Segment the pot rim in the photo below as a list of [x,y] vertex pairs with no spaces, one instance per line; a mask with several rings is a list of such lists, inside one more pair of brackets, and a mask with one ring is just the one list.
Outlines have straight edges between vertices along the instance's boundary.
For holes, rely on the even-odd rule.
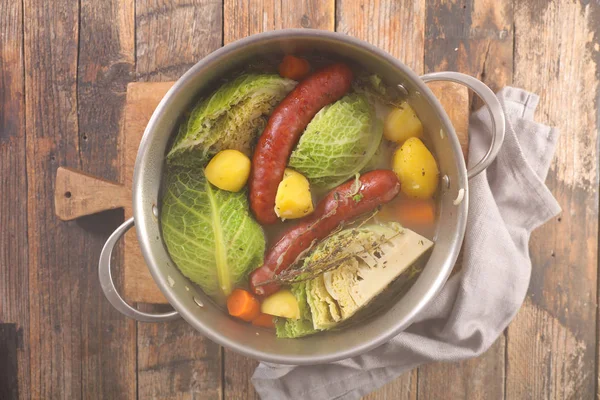
[[468,206],[468,186],[467,171],[463,156],[458,158],[458,180],[457,185],[465,190],[464,199],[457,209],[458,218],[457,235],[436,278],[405,318],[386,330],[379,332],[375,338],[346,350],[334,351],[323,356],[301,356],[279,355],[250,348],[243,343],[223,337],[218,331],[207,326],[180,302],[166,280],[157,268],[146,226],[147,222],[143,211],[142,200],[144,168],[151,138],[160,132],[156,131],[155,127],[167,109],[193,77],[203,69],[242,47],[269,39],[294,38],[324,39],[341,42],[361,48],[391,64],[415,84],[437,114],[449,139],[449,146],[455,154],[461,154],[460,144],[450,119],[437,98],[415,72],[390,54],[362,40],[341,33],[309,29],[282,29],[255,34],[231,43],[216,50],[200,60],[178,79],[161,101],[153,113],[144,132],[136,158],[133,179],[133,213],[138,241],[146,263],[154,280],[173,308],[194,328],[213,341],[246,356],[263,361],[284,364],[304,365],[334,362],[364,353],[387,342],[410,325],[418,314],[434,299],[446,282],[455,263],[464,238]]

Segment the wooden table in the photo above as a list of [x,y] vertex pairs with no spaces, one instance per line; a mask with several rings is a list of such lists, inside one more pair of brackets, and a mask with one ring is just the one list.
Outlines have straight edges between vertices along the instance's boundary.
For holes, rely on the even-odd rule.
[[114,211],[67,223],[57,220],[52,202],[56,167],[64,165],[117,181],[121,176],[117,137],[127,82],[174,80],[208,53],[233,40],[265,30],[294,27],[335,30],[367,40],[393,54],[418,72],[458,70],[482,79],[494,89],[514,84],[542,95],[537,120],[560,128],[562,135],[546,182],[563,207],[563,215],[534,232],[530,245],[533,268],[529,294],[516,319],[488,352],[480,358],[455,364],[433,364],[408,373],[366,398],[373,399],[529,399],[558,398],[591,399],[598,394],[598,155],[600,47],[600,4],[596,1],[543,1],[339,0],[263,1],[219,0],[0,0],[0,397],[55,399],[94,398],[108,399],[159,398],[235,399],[257,398],[249,380],[256,363],[224,349],[199,335],[183,321],[161,324],[136,323],[119,315],[104,298],[98,283],[97,262],[101,246],[122,219],[122,212]]

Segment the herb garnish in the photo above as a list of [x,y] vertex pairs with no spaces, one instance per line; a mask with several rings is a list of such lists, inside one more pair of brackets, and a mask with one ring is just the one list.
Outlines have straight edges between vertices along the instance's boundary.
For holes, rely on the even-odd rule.
[[360,193],[356,193],[358,194],[353,195],[352,198],[356,203],[360,202],[363,199],[364,195],[365,194]]

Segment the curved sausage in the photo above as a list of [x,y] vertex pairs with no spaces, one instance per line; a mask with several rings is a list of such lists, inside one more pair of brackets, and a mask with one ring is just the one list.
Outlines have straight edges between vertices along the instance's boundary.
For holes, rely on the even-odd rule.
[[332,190],[317,206],[315,212],[300,223],[283,234],[276,244],[270,249],[265,258],[263,265],[250,274],[250,287],[253,293],[262,296],[270,294],[278,290],[279,285],[275,283],[261,284],[274,278],[276,274],[288,268],[305,250],[309,248],[314,240],[320,240],[324,238],[342,223],[353,219],[365,213],[373,210],[380,205],[391,201],[398,193],[400,189],[400,183],[394,172],[389,170],[374,170],[359,177],[361,185],[357,194],[353,194],[356,190],[354,179],[349,181]]
[[339,63],[324,68],[311,75],[297,85],[293,91],[289,93],[275,109],[269,119],[266,128],[260,137],[253,155],[251,174],[249,181],[250,195],[250,206],[255,215],[258,222],[263,225],[275,223],[278,219],[274,211],[276,193],[279,184],[283,178],[284,171],[291,153],[307,125],[319,110],[325,106],[338,100],[349,91],[353,77],[352,71],[347,65]]

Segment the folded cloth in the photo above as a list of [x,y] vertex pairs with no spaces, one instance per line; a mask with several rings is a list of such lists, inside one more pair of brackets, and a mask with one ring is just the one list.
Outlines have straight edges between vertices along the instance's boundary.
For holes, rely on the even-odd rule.
[[[407,371],[425,363],[436,361],[457,361],[479,356],[492,345],[516,314],[526,295],[531,272],[528,244],[531,232],[559,213],[561,209],[544,183],[555,148],[558,133],[556,129],[534,122],[533,115],[539,100],[538,96],[516,88],[506,87],[497,94],[506,114],[506,134],[503,146],[496,160],[485,172],[470,180],[468,221],[463,250],[462,270],[450,278],[440,293],[410,327],[389,342],[363,355],[330,364],[311,366],[289,366],[260,363],[251,380],[263,400],[297,399],[356,399],[382,386]],[[490,117],[487,109],[483,108],[471,116],[470,127],[469,165],[474,164],[486,153],[490,140]]]

